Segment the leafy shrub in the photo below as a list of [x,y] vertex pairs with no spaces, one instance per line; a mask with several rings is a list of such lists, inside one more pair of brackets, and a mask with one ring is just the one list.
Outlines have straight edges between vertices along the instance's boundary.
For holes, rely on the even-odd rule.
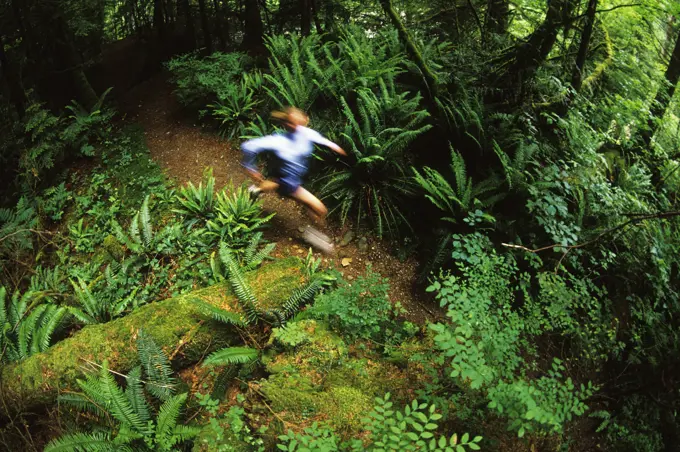
[[172,75],[172,80],[176,85],[175,93],[182,104],[201,107],[217,101],[224,101],[230,97],[231,91],[230,85],[237,81],[241,76],[250,62],[248,57],[244,54],[235,52],[227,53],[216,52],[209,56],[204,58],[195,53],[186,54],[172,59],[166,64]]
[[304,110],[308,110],[316,99],[320,91],[318,86],[313,82],[314,78],[315,53],[319,51],[320,36],[314,35],[302,37],[275,35],[268,38],[266,45],[271,54],[269,61],[270,74],[264,74],[265,83],[264,90],[279,108],[283,108],[287,106],[295,106]]
[[443,417],[436,410],[435,406],[415,400],[404,407],[403,411],[394,411],[389,392],[383,397],[378,397],[373,410],[362,422],[369,433],[368,438],[364,441],[357,439],[351,440],[349,444],[341,444],[333,430],[315,423],[301,432],[296,433],[290,430],[285,434],[278,437],[280,442],[277,446],[279,450],[292,452],[309,450],[329,452],[344,450],[377,452],[389,450],[408,451],[424,450],[436,452],[463,452],[467,449],[472,450],[481,450],[478,444],[482,439],[481,435],[471,438],[467,432],[459,438],[457,434],[436,438],[435,433],[439,426],[436,422]]
[[332,328],[344,335],[353,339],[360,339],[367,338],[379,340],[382,338],[384,327],[388,322],[393,309],[388,297],[389,285],[388,280],[373,271],[369,266],[365,273],[352,282],[341,280],[337,288],[317,297],[313,305],[304,312],[303,316],[328,321]]
[[[571,279],[539,273],[536,280],[539,289],[536,295],[532,295],[532,278],[527,274],[519,274],[515,261],[487,250],[482,246],[472,248],[473,253],[458,265],[462,277],[448,276],[435,281],[427,290],[436,292],[442,306],[447,306],[450,323],[439,323],[429,326],[436,334],[434,342],[447,359],[451,377],[460,387],[483,391],[489,402],[488,407],[496,410],[508,418],[508,426],[520,436],[531,431],[560,433],[572,418],[583,414],[587,408],[584,402],[596,389],[589,383],[576,388],[570,377],[564,377],[565,367],[560,359],[554,357],[552,367],[539,376],[530,379],[525,375],[537,364],[531,360],[538,358],[533,339],[545,333],[559,334],[572,341],[571,354],[585,359],[581,365],[593,365],[606,357],[616,345],[612,329],[602,327],[611,324],[601,306],[601,301],[593,297],[587,286],[580,286]],[[520,308],[516,298],[520,293],[523,297]]]
[[26,198],[23,197],[19,199],[15,208],[11,209],[0,208],[0,250],[0,262],[4,263],[8,260],[18,259],[25,252],[33,249],[33,230],[38,226],[39,220],[36,214],[35,210]]
[[318,52],[324,55],[319,64],[309,64],[315,73],[315,82],[320,88],[322,93],[329,94],[336,100],[342,97],[347,98],[361,88],[378,89],[381,80],[393,80],[402,73],[408,60],[400,49],[395,51],[388,33],[380,33],[376,36],[369,38],[365,30],[359,27],[349,26],[339,30],[340,38],[337,42],[324,45]]
[[181,206],[173,211],[186,217],[190,226],[200,220],[205,220],[214,216],[215,184],[215,179],[212,174],[212,168],[204,170],[202,182],[196,188],[192,182],[188,182],[185,187],[181,187],[176,195],[176,200]]
[[274,213],[262,218],[262,201],[252,198],[248,192],[246,184],[242,184],[237,188],[229,187],[217,195],[213,219],[206,222],[208,235],[212,236],[215,241],[226,242],[230,247],[235,249],[245,247],[253,236],[272,218]]
[[132,290],[130,294],[122,298],[114,299],[106,294],[98,292],[93,293],[88,285],[81,278],[77,278],[77,282],[71,281],[75,295],[74,297],[79,307],[69,306],[69,311],[73,316],[86,325],[100,323],[104,323],[122,315],[125,310],[133,303],[137,293],[138,287]]
[[78,149],[82,155],[89,156],[94,156],[94,150],[93,141],[101,141],[106,138],[111,129],[110,123],[114,115],[114,111],[103,107],[106,98],[112,89],[111,87],[103,93],[89,111],[75,101],[65,108],[71,113],[66,120],[71,121],[62,132],[60,137],[69,145]]
[[60,220],[65,213],[65,209],[68,203],[73,198],[71,193],[67,188],[66,190],[65,181],[60,184],[46,189],[41,197],[37,199],[39,205],[42,213],[54,221]]

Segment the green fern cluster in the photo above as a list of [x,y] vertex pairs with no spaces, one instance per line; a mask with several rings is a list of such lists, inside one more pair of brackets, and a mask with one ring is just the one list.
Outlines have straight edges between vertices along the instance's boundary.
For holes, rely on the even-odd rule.
[[357,113],[353,111],[345,99],[341,100],[346,123],[340,134],[342,146],[352,155],[354,161],[348,166],[338,166],[319,179],[322,198],[334,201],[334,211],[339,211],[343,224],[352,213],[358,222],[367,217],[371,220],[379,236],[398,233],[400,225],[409,224],[401,208],[405,197],[413,194],[413,185],[404,168],[406,147],[419,136],[430,129],[431,125],[424,123],[429,114],[420,107],[420,94],[398,93],[394,84],[381,81],[379,95],[368,89],[358,91]]
[[229,84],[223,100],[219,100],[214,104],[209,104],[208,107],[212,110],[211,114],[218,122],[222,137],[227,135],[229,139],[242,135],[245,130],[245,125],[254,119],[256,113],[256,109],[261,102],[258,96],[258,92],[263,83],[263,76],[258,72],[251,73],[244,73],[239,83]]
[[38,226],[39,220],[35,210],[26,198],[21,197],[14,209],[0,208],[0,263],[13,260],[18,259],[22,253],[33,249],[33,230]]
[[176,197],[179,206],[173,210],[184,217],[184,225],[196,236],[204,237],[207,245],[217,244],[225,241],[231,248],[238,249],[245,247],[250,241],[252,236],[258,232],[275,214],[262,217],[262,202],[251,197],[245,184],[235,187],[229,185],[216,194],[215,189],[216,182],[211,169],[204,171],[203,180],[197,188],[190,181],[186,187],[181,188]]
[[46,350],[51,344],[53,335],[65,325],[68,315],[67,309],[48,303],[41,303],[42,294],[38,292],[27,292],[22,295],[17,290],[9,298],[5,288],[0,286],[0,362],[4,363],[22,360],[32,355]]
[[196,187],[192,182],[188,182],[185,186],[180,188],[175,198],[180,207],[173,209],[175,212],[188,218],[188,224],[191,225],[202,219],[212,218],[214,215],[213,211],[215,198],[215,179],[212,173],[212,168],[208,168],[204,171],[202,182]]
[[[261,250],[257,251],[259,240],[253,240],[243,254],[243,266],[239,263],[238,256],[224,243],[220,244],[219,256],[221,263],[226,271],[227,278],[245,314],[245,319],[239,315],[212,307],[205,303],[200,303],[216,320],[240,326],[256,323],[260,320],[267,320],[271,319],[281,323],[296,313],[302,304],[310,300],[329,280],[322,275],[313,275],[306,284],[295,290],[279,309],[265,311],[244,278],[244,271],[253,269],[263,261],[273,249],[272,243]],[[224,272],[213,259],[213,267],[218,274]]]
[[451,147],[451,162],[450,167],[453,178],[453,184],[439,172],[429,167],[424,167],[422,175],[417,169],[412,168],[416,182],[424,192],[426,198],[432,202],[445,216],[441,219],[454,223],[458,222],[460,218],[475,208],[486,209],[491,207],[505,195],[499,192],[502,181],[492,175],[478,183],[474,183],[468,175],[465,161],[461,154]]
[[68,119],[70,122],[66,128],[62,131],[61,136],[64,141],[70,145],[78,148],[81,154],[87,156],[93,156],[95,148],[92,143],[96,141],[100,141],[106,137],[111,129],[110,123],[114,116],[114,111],[103,106],[106,98],[113,88],[107,88],[102,94],[94,105],[88,109],[74,101],[66,108],[70,113]]
[[[219,255],[222,264],[226,269],[227,277],[245,315],[225,310],[199,300],[195,300],[206,314],[220,322],[232,326],[244,328],[261,320],[268,321],[273,320],[281,325],[298,311],[302,305],[312,299],[330,280],[321,275],[315,274],[308,267],[309,281],[297,288],[278,310],[264,310],[245,279],[243,271],[247,269],[252,269],[261,263],[272,250],[274,246],[268,246],[257,252],[258,240],[254,240],[243,254],[243,260],[244,266],[239,265],[238,259],[234,254],[225,244],[221,245]],[[226,366],[218,376],[213,393],[217,398],[222,394],[228,383],[236,374],[235,366],[246,365],[252,366],[259,362],[260,356],[260,350],[250,347],[228,347],[212,353],[206,359],[202,365],[209,366]],[[213,268],[217,264],[213,260]]]
[[208,220],[206,224],[207,233],[216,241],[228,243],[231,248],[242,248],[248,244],[252,236],[262,229],[275,215],[262,216],[262,200],[252,199],[245,183],[235,188],[229,187],[218,194],[215,206],[215,216],[212,220]]
[[154,231],[150,215],[149,202],[150,197],[148,194],[144,200],[140,209],[131,220],[127,233],[125,232],[117,221],[113,220],[112,227],[115,235],[119,242],[127,248],[134,255],[140,257],[144,256],[148,257],[159,254],[169,254],[174,248],[181,235],[180,225],[176,223],[168,225],[158,233]]
[[[126,296],[116,299],[96,293],[94,295],[89,285],[81,278],[77,276],[77,282],[72,280],[71,284],[74,290],[74,298],[78,306],[68,306],[69,312],[78,320],[87,325],[107,322],[122,315],[130,306],[134,304],[138,289],[138,287],[134,289]],[[111,266],[107,266],[109,282],[112,277],[110,270]],[[113,283],[109,283],[109,287],[113,287]]]
[[[200,428],[179,423],[180,414],[188,394],[174,395],[174,384],[169,378],[169,367],[167,358],[149,336],[140,331],[137,343],[138,351],[142,366],[136,366],[126,377],[127,385],[124,390],[119,386],[105,360],[98,374],[87,375],[86,380],[77,380],[83,393],[67,393],[59,397],[61,404],[89,414],[103,423],[102,427],[90,433],[79,432],[64,435],[51,441],[45,448],[45,452],[80,451],[140,450],[153,451],[177,451],[181,444],[190,440],[198,435]],[[144,387],[162,403],[156,411],[144,392]]]
[[275,35],[267,38],[267,47],[270,52],[269,67],[270,73],[264,75],[265,82],[264,89],[267,94],[278,107],[295,106],[306,111],[311,107],[320,93],[319,87],[314,81],[314,68],[316,64],[316,56],[320,43],[320,37],[316,35],[305,37]]

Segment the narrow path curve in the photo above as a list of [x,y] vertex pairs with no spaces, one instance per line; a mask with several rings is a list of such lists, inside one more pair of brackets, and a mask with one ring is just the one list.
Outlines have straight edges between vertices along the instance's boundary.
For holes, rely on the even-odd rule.
[[[180,185],[190,181],[196,184],[200,183],[205,168],[212,167],[218,188],[231,182],[240,184],[248,179],[240,165],[240,151],[237,146],[221,138],[214,131],[201,125],[198,119],[188,118],[173,95],[171,86],[165,74],[159,74],[134,88],[125,94],[120,108],[126,121],[139,123],[144,129],[145,137],[153,159],[159,164],[166,174]],[[390,295],[392,300],[401,302],[407,312],[407,319],[421,324],[434,317],[422,290],[414,290],[417,262],[412,258],[402,262],[390,253],[388,245],[366,234],[368,246],[361,251],[356,240],[339,249],[335,257],[323,257],[325,264],[334,266],[342,271],[347,279],[352,280],[364,271],[366,264],[371,263],[374,269],[390,280],[391,288]],[[275,256],[297,255],[303,258],[307,253],[308,246],[299,239],[298,227],[309,223],[302,208],[290,200],[271,194],[263,197],[264,211],[277,213],[265,233],[266,239],[277,243]],[[342,228],[331,221],[326,232],[332,237],[342,237],[348,228]],[[352,262],[346,267],[342,266],[342,257],[352,257]]]

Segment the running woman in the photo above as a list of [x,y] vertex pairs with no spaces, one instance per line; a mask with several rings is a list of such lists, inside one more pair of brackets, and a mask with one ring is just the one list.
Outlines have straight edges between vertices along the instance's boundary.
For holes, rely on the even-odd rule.
[[[319,221],[323,224],[328,211],[324,204],[314,195],[301,186],[303,177],[308,169],[308,161],[313,151],[313,145],[316,144],[327,147],[339,155],[346,156],[346,152],[339,146],[312,129],[306,127],[309,121],[308,115],[296,108],[290,106],[284,112],[272,112],[272,118],[280,121],[285,129],[285,133],[278,133],[250,140],[243,143],[241,147],[244,154],[243,165],[250,176],[256,183],[249,188],[251,195],[257,198],[261,193],[278,191],[281,195],[292,198],[309,209]],[[256,166],[256,156],[262,151],[270,151],[275,155],[277,162],[277,170],[275,176],[270,180],[266,180],[258,170]],[[313,229],[307,229],[304,237],[314,244],[319,244],[319,238],[326,243],[320,247],[327,251],[332,250],[329,238]]]

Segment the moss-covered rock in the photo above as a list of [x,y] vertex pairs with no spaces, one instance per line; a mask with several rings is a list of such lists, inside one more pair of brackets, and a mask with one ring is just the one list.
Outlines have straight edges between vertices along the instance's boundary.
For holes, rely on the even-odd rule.
[[[0,415],[54,403],[60,391],[77,387],[76,379],[81,377],[89,362],[99,364],[108,359],[110,369],[122,373],[129,371],[137,361],[135,340],[138,331],[143,328],[165,351],[171,358],[175,368],[181,368],[197,361],[211,350],[236,343],[239,339],[233,328],[213,322],[200,311],[193,300],[198,299],[233,312],[241,312],[240,306],[225,283],[215,286],[144,306],[124,317],[104,324],[88,326],[44,352],[33,356],[19,363],[4,367],[0,374],[0,396],[5,402],[0,409]],[[303,277],[299,258],[291,258],[274,262],[246,276],[259,301],[268,306],[278,306],[288,298]]]
[[[305,427],[316,421],[328,423],[335,431],[347,437],[359,434],[362,429],[361,419],[369,413],[374,405],[374,398],[389,392],[409,398],[411,384],[399,368],[368,353],[364,355],[351,353],[345,342],[322,322],[311,320],[303,320],[289,323],[285,330],[274,329],[272,336],[272,344],[284,348],[266,353],[263,360],[270,377],[252,385],[253,413],[262,413],[262,416],[253,416],[254,423],[264,425],[270,421],[278,421],[270,425],[279,429],[270,432],[273,438],[283,430]],[[265,397],[266,410],[257,410],[258,397]],[[272,410],[276,414],[275,418],[268,417]]]

